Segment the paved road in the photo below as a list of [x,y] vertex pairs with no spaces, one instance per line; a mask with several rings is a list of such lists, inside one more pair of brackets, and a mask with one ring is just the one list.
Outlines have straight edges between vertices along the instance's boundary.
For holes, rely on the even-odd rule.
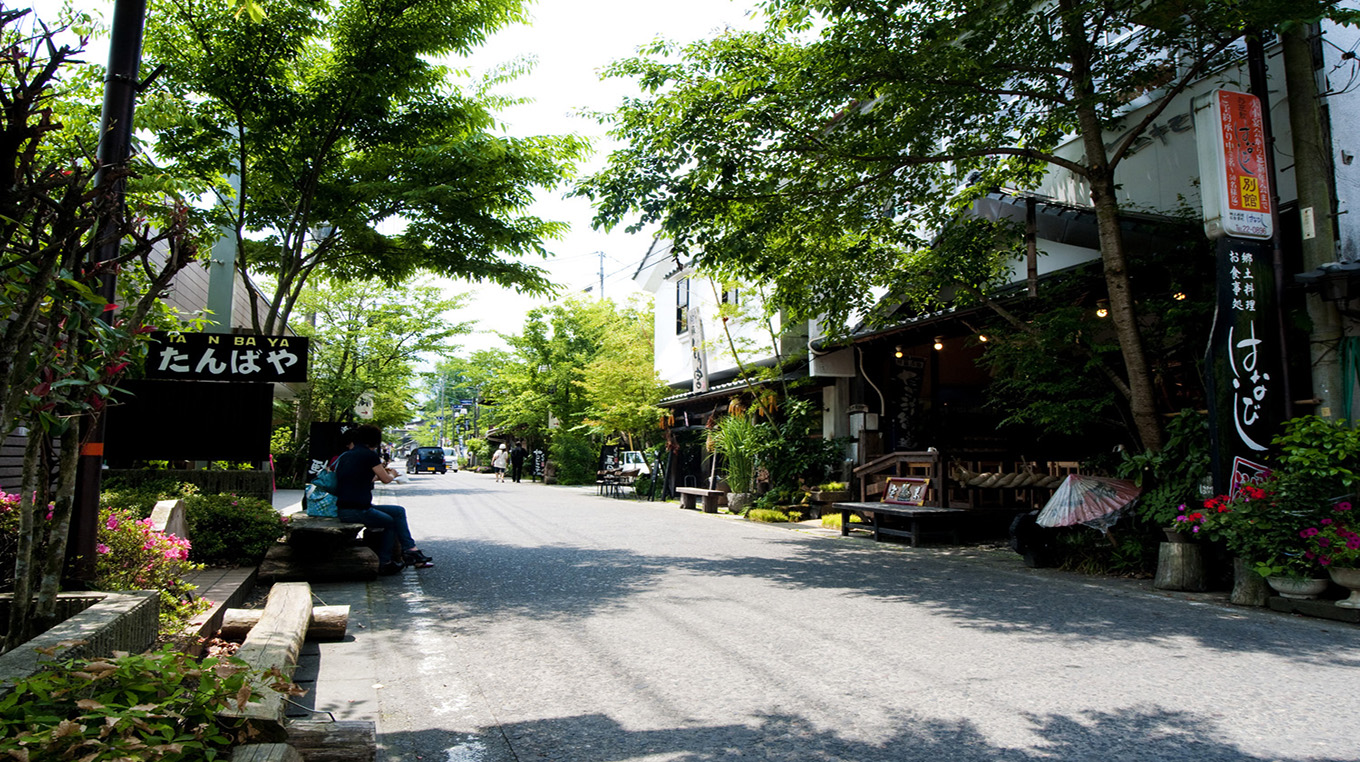
[[409,508],[421,547],[438,559],[438,567],[371,583],[316,586],[323,601],[353,605],[350,641],[321,646],[316,705],[338,716],[377,720],[384,761],[485,762],[757,759],[805,762],[901,760],[1360,760],[1360,630],[1352,626],[1160,595],[1138,582],[1099,580],[1024,567],[1012,552],[907,547],[811,534],[652,504],[596,497],[592,490],[494,482],[490,476],[460,473],[415,477],[392,496]]

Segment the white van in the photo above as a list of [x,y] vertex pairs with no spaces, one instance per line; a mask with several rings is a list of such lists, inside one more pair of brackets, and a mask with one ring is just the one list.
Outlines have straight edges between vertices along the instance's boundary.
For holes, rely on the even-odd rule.
[[635,477],[651,475],[644,454],[640,451],[621,451],[618,457],[618,466],[622,475]]
[[443,447],[445,460],[448,470],[455,473],[459,470],[458,461],[458,450],[454,447]]

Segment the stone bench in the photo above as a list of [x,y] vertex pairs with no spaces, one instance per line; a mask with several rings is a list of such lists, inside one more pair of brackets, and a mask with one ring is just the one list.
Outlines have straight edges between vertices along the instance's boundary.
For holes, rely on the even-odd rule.
[[697,501],[701,498],[704,513],[717,513],[720,498],[727,493],[718,490],[690,487],[677,487],[676,492],[680,497],[684,509],[695,509]]
[[368,544],[384,533],[372,530],[365,531],[366,540],[361,541],[358,534],[366,529],[363,524],[342,522],[338,519],[309,516],[303,512],[289,516],[285,540],[270,547],[259,567],[259,578],[262,583],[292,581],[320,582],[365,581],[376,579],[379,567],[377,554]]

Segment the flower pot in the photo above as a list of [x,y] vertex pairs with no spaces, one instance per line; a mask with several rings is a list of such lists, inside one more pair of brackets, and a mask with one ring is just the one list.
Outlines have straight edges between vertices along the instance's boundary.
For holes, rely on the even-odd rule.
[[1338,607],[1360,609],[1360,569],[1352,568],[1337,568],[1333,567],[1328,570],[1333,581],[1349,590],[1349,598],[1335,602]]
[[1163,528],[1167,542],[1176,543],[1188,543],[1193,541],[1193,535],[1188,532],[1182,531],[1173,527]]
[[1328,579],[1302,579],[1287,577],[1279,577],[1273,576],[1267,578],[1267,583],[1283,597],[1291,599],[1314,599],[1327,589]]
[[848,502],[851,496],[849,490],[839,490],[837,491],[812,491],[811,496],[812,500],[818,503],[827,503]]

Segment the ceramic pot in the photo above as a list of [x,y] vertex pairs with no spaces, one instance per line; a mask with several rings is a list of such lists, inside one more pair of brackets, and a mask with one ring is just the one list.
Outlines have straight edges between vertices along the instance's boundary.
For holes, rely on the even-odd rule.
[[1328,579],[1302,579],[1287,577],[1277,577],[1273,576],[1267,578],[1267,584],[1283,597],[1291,599],[1314,599],[1327,589]]
[[1360,609],[1360,569],[1352,568],[1330,568],[1329,573],[1333,581],[1350,590],[1350,595],[1347,599],[1336,601],[1336,606],[1346,608]]

